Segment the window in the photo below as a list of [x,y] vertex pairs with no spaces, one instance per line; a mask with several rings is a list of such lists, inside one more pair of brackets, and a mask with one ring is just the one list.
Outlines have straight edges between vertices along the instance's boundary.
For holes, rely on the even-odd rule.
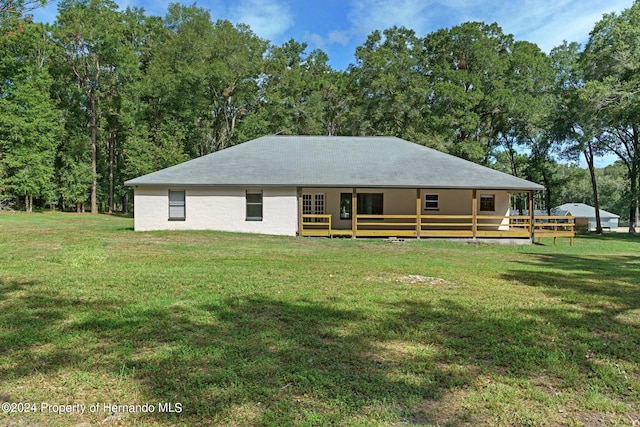
[[169,190],[169,221],[184,221],[186,209],[185,208],[185,191],[177,191]]
[[[321,215],[325,213],[325,193],[318,193],[314,194],[308,193],[303,193],[302,196],[302,207],[304,215]],[[325,220],[321,218],[312,218],[309,222],[322,222]]]
[[361,193],[357,195],[357,214],[383,215],[383,193]]
[[262,221],[263,217],[263,195],[262,191],[246,191],[246,221]]
[[495,195],[491,194],[492,195],[485,194],[484,195],[480,195],[480,211],[495,211]]
[[306,214],[311,214],[313,213],[312,206],[313,195],[311,194],[303,194],[302,197],[302,204],[303,214],[308,215]]
[[320,194],[315,194],[315,213],[318,214],[324,214],[325,210],[325,202],[324,193],[318,193]]
[[344,219],[346,220],[351,219],[351,211],[352,193],[341,193],[340,198],[340,219]]
[[425,210],[439,210],[439,194],[426,194],[425,197]]

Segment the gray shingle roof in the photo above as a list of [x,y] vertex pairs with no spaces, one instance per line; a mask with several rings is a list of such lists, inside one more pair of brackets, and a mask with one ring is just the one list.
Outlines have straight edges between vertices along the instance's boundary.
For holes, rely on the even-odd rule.
[[162,170],[127,181],[126,186],[280,186],[335,187],[426,188],[504,189],[509,190],[542,190],[543,186],[395,137],[266,136]]
[[[583,218],[595,218],[595,207],[582,203],[566,203],[554,209],[566,210],[573,216]],[[601,218],[619,218],[619,215],[600,209],[599,212]]]

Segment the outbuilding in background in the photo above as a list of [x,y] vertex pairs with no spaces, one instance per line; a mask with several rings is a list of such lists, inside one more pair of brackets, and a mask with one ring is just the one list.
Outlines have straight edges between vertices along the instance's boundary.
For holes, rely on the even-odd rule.
[[[588,225],[589,231],[594,231],[596,228],[596,216],[595,207],[582,203],[566,203],[553,209],[553,211],[566,212],[570,215],[576,217],[576,225]],[[600,209],[599,211],[600,215],[601,225],[603,229],[612,230],[617,230],[619,221],[619,215]]]

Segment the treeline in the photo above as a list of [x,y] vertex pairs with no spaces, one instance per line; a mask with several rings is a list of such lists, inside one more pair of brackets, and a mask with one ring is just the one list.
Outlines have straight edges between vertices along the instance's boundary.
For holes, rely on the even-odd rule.
[[617,156],[624,186],[613,210],[633,220],[637,217],[640,170],[639,119],[640,55],[640,0],[621,13],[606,15],[595,26],[585,47],[566,42],[547,55],[531,42],[516,41],[496,24],[473,22],[421,36],[406,27],[374,31],[355,52],[356,62],[344,71],[333,70],[325,53],[293,39],[278,47],[256,36],[248,26],[212,19],[210,13],[196,6],[170,5],[166,17],[148,16],[142,9],[130,8],[122,11],[110,0],[62,0],[55,25],[36,23],[29,17],[25,2],[1,0],[0,13],[0,204],[22,209],[54,206],[62,210],[129,211],[131,191],[122,184],[128,179],[267,134],[394,135],[544,184],[546,190],[540,201],[547,209],[568,200],[568,188],[575,184],[564,175],[567,168],[556,159],[585,160],[590,170],[590,187],[581,195],[595,204],[599,203],[594,158],[611,152]]

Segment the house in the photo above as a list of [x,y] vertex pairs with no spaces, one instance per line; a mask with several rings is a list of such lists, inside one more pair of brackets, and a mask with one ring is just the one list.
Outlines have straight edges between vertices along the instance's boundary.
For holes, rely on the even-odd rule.
[[526,193],[531,207],[534,191],[543,190],[543,186],[395,137],[266,136],[125,182],[134,189],[135,230],[202,229],[282,235],[366,237],[415,237],[510,238],[531,240],[533,220],[528,216],[511,216],[509,209],[511,193]]
[[[567,203],[553,209],[556,210],[565,211],[576,218],[576,225],[588,225],[588,229],[592,231],[596,229],[596,222],[595,207],[582,203]],[[616,230],[618,229],[619,215],[599,209],[599,211],[602,229]]]

